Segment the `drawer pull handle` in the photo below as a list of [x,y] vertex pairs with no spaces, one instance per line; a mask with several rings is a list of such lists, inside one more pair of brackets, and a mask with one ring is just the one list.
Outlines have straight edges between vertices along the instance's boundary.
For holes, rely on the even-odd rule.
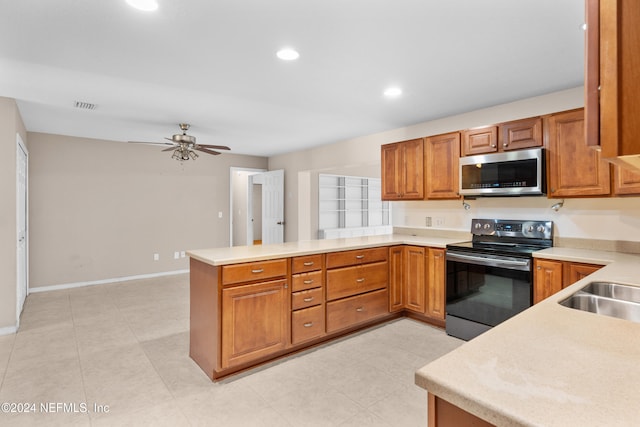
[[261,268],[259,269],[254,269],[250,271],[254,274],[256,274],[263,273],[264,271],[265,270]]
[[361,283],[365,281],[365,278],[360,278],[356,279],[357,284],[358,283]]
[[356,312],[362,312],[364,311],[364,307],[358,307],[357,309],[356,307]]
[[308,262],[304,262],[303,265],[307,267],[315,265],[314,264],[314,262],[312,261]]
[[359,259],[364,259],[364,255],[358,255],[354,258]]
[[314,300],[314,297],[306,297],[308,298],[304,298],[303,301],[306,302],[310,302]]
[[306,322],[308,323],[304,323],[303,326],[306,328],[312,327],[313,326],[313,322]]
[[312,279],[308,280],[304,280],[303,283],[306,285],[311,284],[315,281]]

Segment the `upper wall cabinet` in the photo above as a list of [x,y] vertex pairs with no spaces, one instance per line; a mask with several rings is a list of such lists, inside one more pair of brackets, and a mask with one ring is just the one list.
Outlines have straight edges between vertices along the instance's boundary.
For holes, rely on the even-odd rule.
[[426,199],[456,199],[460,197],[458,193],[459,189],[459,172],[458,168],[460,153],[460,132],[454,132],[425,138],[424,145],[426,184]]
[[543,145],[542,120],[540,117],[535,117],[503,123],[499,125],[465,130],[463,131],[462,146],[462,154],[465,156],[531,148],[536,147],[540,147]]
[[381,158],[382,200],[420,200],[424,199],[424,143],[422,138],[407,141],[383,145],[381,148]]
[[585,7],[587,25],[585,39],[585,99],[586,117],[585,124],[587,145],[600,147],[603,158],[613,162],[640,170],[640,119],[640,62],[638,54],[640,50],[640,2],[636,0],[586,0]]
[[462,134],[462,155],[466,156],[496,152],[498,151],[498,130],[497,126],[487,126],[478,128],[464,130]]
[[609,164],[601,159],[599,152],[591,149],[584,144],[584,111],[580,109],[551,115],[548,119],[548,198],[555,198],[610,195],[610,185]]

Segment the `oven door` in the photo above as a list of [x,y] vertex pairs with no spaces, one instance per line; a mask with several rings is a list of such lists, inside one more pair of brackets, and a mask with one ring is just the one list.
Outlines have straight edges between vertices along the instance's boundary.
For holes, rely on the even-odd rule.
[[530,257],[517,257],[455,252],[455,250],[448,250],[446,256],[447,264],[446,268],[447,276],[446,330],[448,334],[468,340],[493,327],[531,306],[532,302],[532,273]]

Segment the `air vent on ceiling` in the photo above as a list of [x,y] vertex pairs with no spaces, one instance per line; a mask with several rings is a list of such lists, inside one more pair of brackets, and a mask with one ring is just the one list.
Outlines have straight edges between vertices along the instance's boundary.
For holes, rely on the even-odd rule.
[[80,101],[75,101],[74,106],[77,108],[90,110],[94,110],[96,108],[96,104]]

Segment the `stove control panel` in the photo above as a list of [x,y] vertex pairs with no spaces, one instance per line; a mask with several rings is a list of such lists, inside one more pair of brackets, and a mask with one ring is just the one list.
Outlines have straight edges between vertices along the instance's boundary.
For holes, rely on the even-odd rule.
[[472,219],[471,228],[471,233],[475,235],[487,235],[524,238],[541,239],[552,239],[553,231],[553,225],[552,221],[527,220],[511,220],[489,219]]

